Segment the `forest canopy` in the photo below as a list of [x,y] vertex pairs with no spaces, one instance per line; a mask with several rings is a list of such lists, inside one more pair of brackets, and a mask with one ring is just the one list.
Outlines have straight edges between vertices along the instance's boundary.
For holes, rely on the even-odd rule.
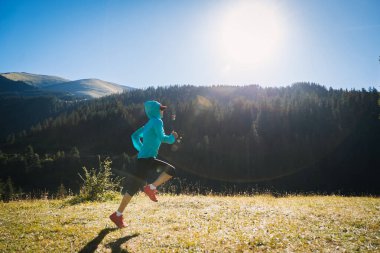
[[[310,83],[298,83],[288,87],[274,88],[264,88],[254,85],[240,87],[230,86],[197,87],[193,86],[173,86],[136,90],[89,101],[83,101],[70,106],[57,116],[47,117],[22,133],[11,133],[1,147],[3,154],[15,154],[31,145],[41,160],[60,151],[71,153],[75,146],[77,155],[82,163],[98,155],[106,155],[118,159],[124,154],[124,162],[115,162],[118,169],[128,171],[133,165],[133,158],[136,154],[130,140],[130,134],[147,121],[143,108],[143,101],[155,99],[168,106],[163,120],[167,135],[174,128],[183,139],[174,146],[162,145],[160,153],[162,158],[172,161],[186,178],[201,179],[212,188],[218,182],[244,183],[253,185],[260,184],[272,186],[284,190],[307,190],[326,191],[345,190],[351,192],[379,192],[374,177],[379,175],[379,118],[378,91],[374,88],[359,90],[337,90]],[[10,164],[4,157],[1,164]],[[0,176],[5,177],[4,167]]]

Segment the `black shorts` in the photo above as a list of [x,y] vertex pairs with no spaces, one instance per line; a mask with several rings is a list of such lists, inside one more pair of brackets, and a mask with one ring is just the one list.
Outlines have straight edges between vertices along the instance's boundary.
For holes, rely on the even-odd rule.
[[168,163],[158,159],[154,158],[141,158],[137,159],[135,171],[131,175],[126,178],[124,186],[122,190],[123,195],[127,193],[132,196],[141,188],[146,184],[147,177],[152,171],[161,172],[165,172],[169,175],[175,177],[175,167]]

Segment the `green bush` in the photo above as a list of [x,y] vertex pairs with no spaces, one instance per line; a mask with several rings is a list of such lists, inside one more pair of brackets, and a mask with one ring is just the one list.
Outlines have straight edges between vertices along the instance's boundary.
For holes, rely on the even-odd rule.
[[100,167],[97,171],[93,168],[89,170],[85,167],[83,167],[84,175],[78,174],[83,181],[83,185],[81,187],[79,195],[75,196],[70,202],[74,204],[87,201],[102,201],[113,200],[117,196],[117,192],[119,192],[121,187],[120,186],[122,178],[113,176],[111,171],[111,167],[112,161],[108,158],[100,163]]

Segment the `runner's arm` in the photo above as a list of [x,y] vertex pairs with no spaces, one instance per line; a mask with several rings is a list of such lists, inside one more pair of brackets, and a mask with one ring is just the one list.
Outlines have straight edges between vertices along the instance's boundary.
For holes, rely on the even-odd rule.
[[175,136],[173,134],[167,135],[166,135],[164,131],[163,124],[162,120],[157,120],[156,122],[155,120],[154,130],[156,134],[160,140],[160,141],[165,143],[172,144],[175,142]]
[[140,151],[143,145],[142,141],[141,143],[141,138],[143,138],[143,134],[144,126],[141,127],[134,132],[131,137],[133,145],[137,151]]

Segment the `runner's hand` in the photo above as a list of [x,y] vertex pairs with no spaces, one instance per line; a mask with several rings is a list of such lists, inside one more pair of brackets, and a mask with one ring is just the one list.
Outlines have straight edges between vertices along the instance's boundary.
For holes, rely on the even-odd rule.
[[173,130],[171,134],[176,138],[174,139],[178,139],[178,133],[174,131]]

